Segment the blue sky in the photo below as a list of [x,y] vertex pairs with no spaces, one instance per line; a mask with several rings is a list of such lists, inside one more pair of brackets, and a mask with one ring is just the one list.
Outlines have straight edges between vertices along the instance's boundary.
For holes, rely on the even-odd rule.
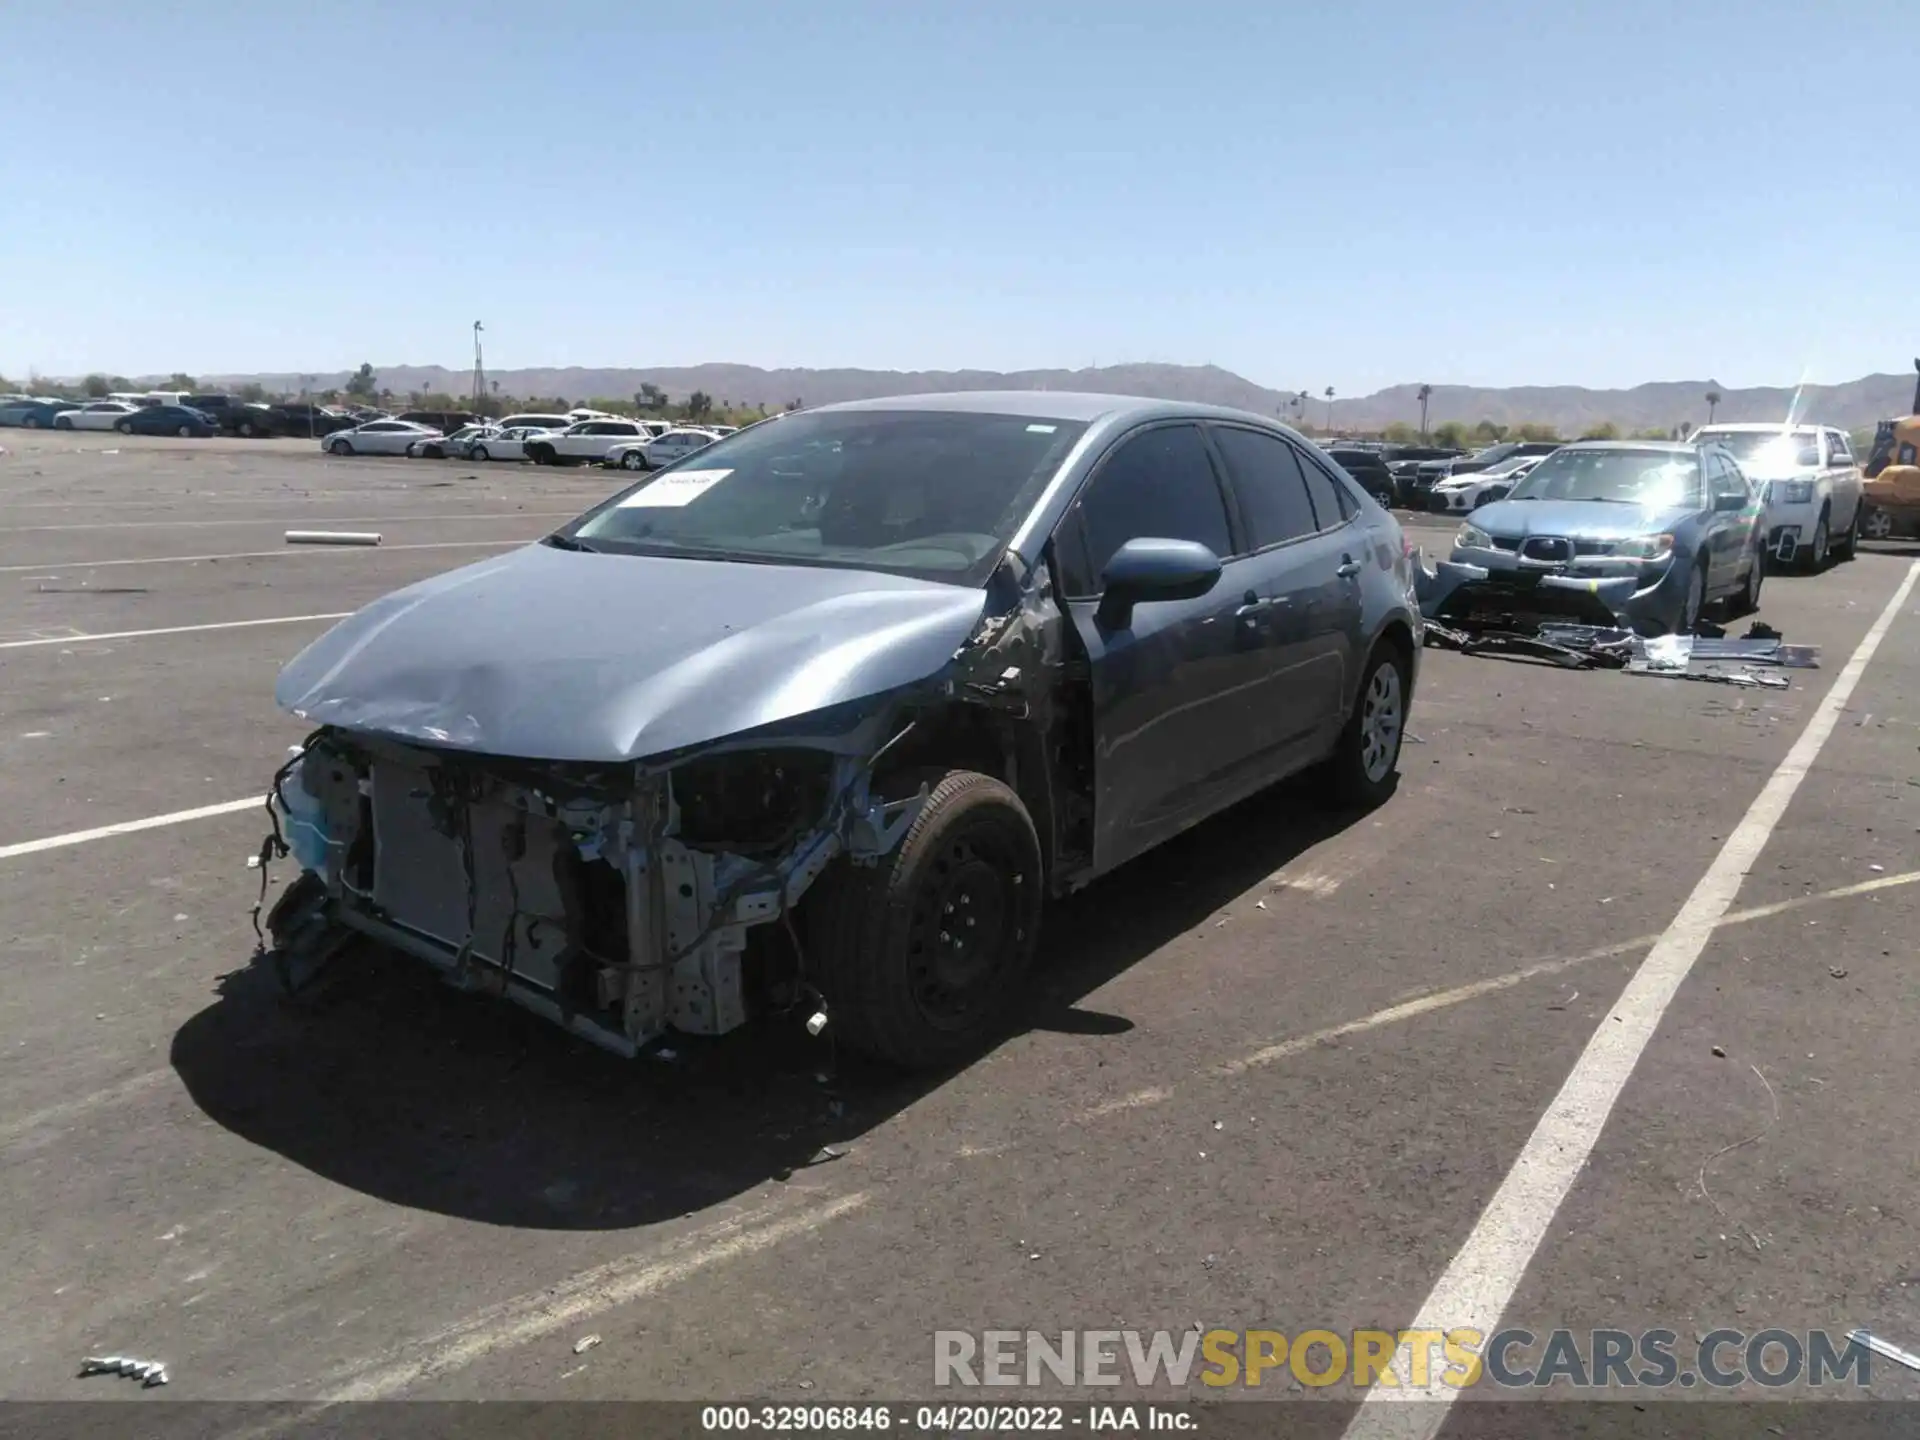
[[1904,370],[1915,351],[1920,208],[1892,52],[1912,44],[1910,1],[1444,4],[1367,0],[1336,4],[816,0],[816,4],[386,3],[162,5],[65,0],[7,7],[0,98],[0,373],[312,371],[358,364],[470,364],[470,322],[485,319],[489,366],[749,364],[927,369],[1074,366],[1135,360],[1219,364],[1270,385],[1361,394],[1394,382],[1614,385],[1710,377],[1732,386]]

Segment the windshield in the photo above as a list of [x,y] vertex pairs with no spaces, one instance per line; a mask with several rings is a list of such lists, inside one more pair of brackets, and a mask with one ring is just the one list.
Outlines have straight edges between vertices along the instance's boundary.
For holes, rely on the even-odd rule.
[[1812,432],[1758,431],[1725,431],[1703,430],[1694,436],[1695,442],[1716,444],[1728,450],[1745,470],[1761,475],[1819,466],[1818,437]]
[[1666,450],[1561,450],[1545,457],[1512,491],[1509,500],[1566,500],[1629,503],[1655,508],[1699,507],[1704,503],[1698,458],[1690,454]]
[[1490,466],[1477,477],[1481,482],[1487,479],[1511,474],[1536,462],[1540,458],[1535,456],[1514,456]]
[[880,570],[959,583],[979,583],[990,573],[1005,543],[1086,427],[1084,423],[1024,416],[938,411],[802,412],[714,441],[597,508],[564,532],[598,550]]
[[1518,447],[1516,442],[1507,442],[1484,448],[1474,454],[1471,458],[1477,461],[1492,463],[1505,459],[1514,454]]

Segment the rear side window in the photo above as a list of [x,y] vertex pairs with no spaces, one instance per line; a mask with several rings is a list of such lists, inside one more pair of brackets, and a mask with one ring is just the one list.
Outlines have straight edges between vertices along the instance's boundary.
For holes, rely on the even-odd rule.
[[1345,487],[1309,457],[1302,457],[1302,466],[1319,529],[1323,531],[1337,528],[1350,518],[1353,512],[1351,497]]
[[1125,440],[1096,473],[1079,505],[1088,574],[1076,578],[1079,593],[1094,593],[1111,556],[1127,541],[1138,538],[1163,538],[1197,541],[1224,558],[1233,552],[1231,533],[1224,501],[1199,429],[1185,424],[1159,427]]
[[1319,528],[1309,496],[1309,483],[1294,449],[1281,439],[1256,431],[1231,427],[1218,427],[1213,431],[1228,466],[1249,531],[1249,547],[1256,550],[1313,534]]

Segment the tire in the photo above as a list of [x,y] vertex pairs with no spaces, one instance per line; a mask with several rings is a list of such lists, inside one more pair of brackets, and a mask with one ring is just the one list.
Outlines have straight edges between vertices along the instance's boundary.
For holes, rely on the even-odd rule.
[[1841,562],[1850,562],[1856,558],[1861,530],[1861,513],[1865,502],[1856,502],[1848,531],[1832,547],[1835,557]]
[[1045,896],[1041,850],[1033,822],[1015,793],[998,780],[974,771],[916,772],[899,777],[901,795],[926,782],[929,798],[896,849],[869,867],[838,861],[823,881],[808,918],[814,941],[809,947],[833,1025],[849,1046],[903,1070],[941,1070],[982,1050],[996,1038],[1009,1006],[1019,995],[1036,946]]
[[57,429],[71,431],[77,427],[72,422],[64,417],[57,417],[54,421],[54,428]]
[[40,423],[37,417],[29,416],[24,419],[22,423],[23,428],[31,430],[39,428]]
[[1704,556],[1697,558],[1689,575],[1688,588],[1681,601],[1671,633],[1675,635],[1693,635],[1706,610],[1707,582],[1707,564]]
[[354,455],[354,450],[350,442],[342,439],[337,439],[329,442],[328,451],[332,455],[344,457]]
[[1363,673],[1353,709],[1329,759],[1322,765],[1318,778],[1329,799],[1339,805],[1369,809],[1386,802],[1397,784],[1397,766],[1404,738],[1410,684],[1408,659],[1390,640],[1378,642]]
[[470,451],[469,458],[474,461],[483,463],[490,460],[490,454],[484,445],[477,445]]
[[179,427],[176,433],[179,438],[192,438],[193,434],[192,427],[183,425]]
[[123,420],[116,423],[114,427],[116,431],[124,436],[130,436],[132,433],[132,424],[128,421]]
[[624,454],[621,461],[621,468],[631,471],[642,471],[648,468],[644,455],[638,449]]
[[251,422],[242,422],[238,427],[238,434],[244,438],[251,438],[255,433]]
[[1765,553],[1757,548],[1742,590],[1726,600],[1725,612],[1729,618],[1741,618],[1758,612],[1765,569]]
[[545,446],[530,446],[525,450],[526,457],[537,465],[551,464],[551,453]]
[[1796,555],[1797,567],[1804,573],[1817,573],[1825,568],[1830,559],[1831,538],[1829,529],[1830,513],[1824,506],[1818,518],[1812,541]]

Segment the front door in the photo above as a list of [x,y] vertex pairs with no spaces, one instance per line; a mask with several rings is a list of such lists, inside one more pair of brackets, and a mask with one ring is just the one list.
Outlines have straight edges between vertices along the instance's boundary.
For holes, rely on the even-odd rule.
[[[1264,780],[1284,723],[1285,700],[1274,688],[1273,597],[1261,568],[1241,558],[1223,490],[1198,426],[1182,423],[1154,426],[1126,437],[1103,460],[1055,535],[1064,602],[1090,661],[1095,733],[1095,867],[1107,870],[1255,788]],[[1222,577],[1208,593],[1193,600],[1139,601],[1124,617],[1101,616],[1101,579],[1107,560],[1125,542],[1139,537],[1199,541],[1224,559]]]

